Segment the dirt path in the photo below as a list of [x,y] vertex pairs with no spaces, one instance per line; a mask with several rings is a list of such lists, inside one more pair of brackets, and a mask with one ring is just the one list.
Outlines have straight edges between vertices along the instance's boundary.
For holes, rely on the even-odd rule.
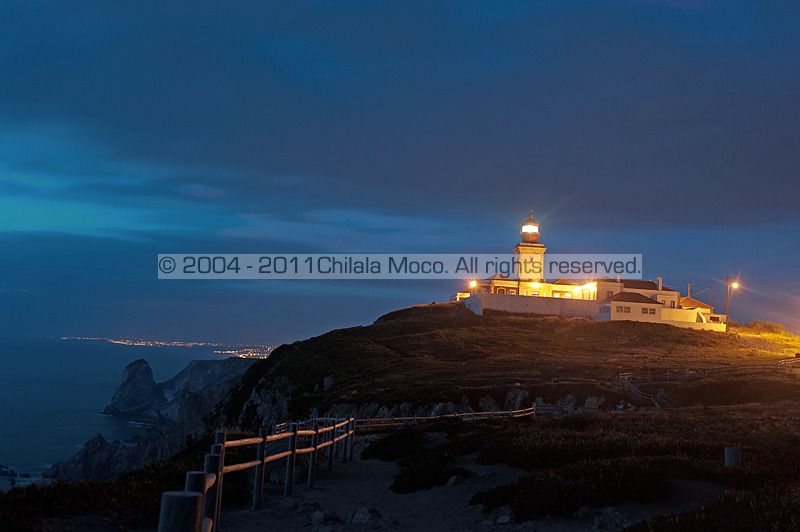
[[505,466],[482,466],[475,463],[474,457],[467,457],[460,465],[472,473],[467,479],[455,478],[449,485],[409,494],[394,494],[389,488],[400,469],[397,464],[374,460],[362,460],[358,457],[363,446],[363,440],[356,445],[353,462],[346,464],[335,463],[333,473],[323,469],[318,473],[314,489],[299,488],[293,497],[285,498],[276,493],[265,496],[264,509],[258,513],[247,510],[223,512],[219,528],[225,532],[245,532],[265,530],[277,532],[303,530],[333,531],[346,530],[458,530],[493,529],[492,523],[500,517],[483,514],[480,506],[467,504],[474,493],[514,481],[527,472]]
[[299,488],[293,497],[284,498],[277,489],[264,497],[264,511],[229,510],[223,512],[220,523],[221,532],[254,532],[258,531],[285,532],[303,530],[322,532],[377,530],[437,531],[496,530],[535,530],[545,532],[592,530],[615,530],[660,514],[673,514],[716,500],[725,490],[724,486],[703,482],[677,480],[673,482],[674,496],[668,500],[650,504],[627,504],[605,509],[583,509],[570,519],[546,518],[518,525],[511,522],[511,510],[506,506],[485,515],[479,505],[469,505],[469,500],[475,493],[513,482],[530,472],[501,465],[487,466],[476,463],[474,455],[461,458],[457,465],[470,471],[470,477],[453,479],[449,485],[409,494],[395,494],[389,488],[400,469],[397,464],[358,458],[364,442],[358,441],[354,455],[354,461],[348,464],[335,463],[334,472],[319,471],[314,489]]

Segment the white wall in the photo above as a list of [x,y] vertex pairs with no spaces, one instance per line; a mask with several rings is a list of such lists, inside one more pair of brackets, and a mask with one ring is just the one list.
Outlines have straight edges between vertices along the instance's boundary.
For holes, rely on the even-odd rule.
[[484,311],[488,309],[513,313],[532,314],[561,314],[569,316],[580,316],[594,318],[597,314],[597,302],[593,300],[587,300],[552,298],[529,296],[519,296],[503,294],[477,293],[463,300],[467,308],[477,315],[483,315]]

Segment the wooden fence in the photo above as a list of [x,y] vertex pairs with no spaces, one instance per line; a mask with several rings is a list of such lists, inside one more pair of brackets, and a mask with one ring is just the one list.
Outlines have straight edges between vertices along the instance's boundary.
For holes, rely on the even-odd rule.
[[[654,375],[651,371],[646,374],[650,379],[660,378],[667,380],[674,376],[679,376],[688,378],[693,376],[732,375],[739,375],[751,373],[787,373],[792,368],[800,366],[800,358],[795,357],[781,360],[774,365],[764,364],[754,364],[692,370],[688,369],[678,372],[666,372],[660,375]],[[643,392],[631,382],[631,372],[618,373],[618,381],[623,389],[639,397],[652,402],[657,408],[661,407],[653,395]]]
[[618,380],[624,391],[628,391],[641,398],[652,402],[656,408],[660,409],[660,405],[655,398],[654,395],[643,392],[631,382],[631,375],[630,371],[625,373],[619,373]]
[[787,348],[783,348],[779,349],[757,344],[744,339],[740,336],[738,336],[738,341],[743,344],[758,350],[789,356],[794,355],[796,357],[800,356],[800,353],[796,353],[797,349]]
[[356,420],[356,430],[371,430],[383,428],[391,428],[399,426],[410,425],[436,420],[448,419],[448,418],[472,421],[499,418],[520,417],[535,416],[536,410],[535,403],[533,406],[523,409],[507,411],[497,411],[475,412],[452,414],[436,416],[391,417],[389,418],[369,418]]
[[[287,422],[276,425],[271,434],[265,429],[260,429],[258,437],[227,441],[225,432],[217,432],[210,453],[205,456],[204,471],[187,471],[184,491],[170,491],[162,493],[158,532],[213,532],[217,530],[221,505],[221,497],[224,474],[255,468],[252,507],[254,511],[261,510],[266,463],[286,458],[286,473],[284,487],[284,496],[291,496],[294,489],[296,456],[309,453],[307,487],[313,487],[316,474],[318,454],[327,448],[327,469],[332,470],[337,450],[343,464],[352,461],[355,431],[394,427],[450,418],[469,420],[535,416],[535,405],[529,408],[509,411],[472,413],[422,417],[404,417],[356,419],[352,417],[346,419],[320,418],[298,422]],[[226,448],[257,445],[254,461],[225,465]],[[287,449],[267,456],[267,444],[287,439]]]
[[[255,472],[252,506],[253,510],[261,509],[265,468],[267,463],[285,458],[287,462],[284,495],[289,496],[293,494],[296,459],[297,455],[309,454],[308,486],[313,487],[318,454],[327,448],[327,466],[332,469],[337,445],[341,447],[340,453],[343,463],[352,458],[355,423],[353,418],[337,420],[324,418],[313,420],[314,429],[300,428],[297,423],[279,425],[273,434],[267,434],[266,429],[261,429],[258,437],[226,441],[226,432],[218,432],[210,453],[205,456],[204,471],[191,471],[187,473],[184,491],[170,491],[162,494],[158,532],[216,532],[220,512],[222,487],[224,474],[254,468]],[[257,445],[255,459],[248,462],[225,465],[225,452],[228,448]],[[270,455],[266,454],[267,444],[280,440],[287,440],[287,450]],[[310,438],[310,446],[299,446]]]

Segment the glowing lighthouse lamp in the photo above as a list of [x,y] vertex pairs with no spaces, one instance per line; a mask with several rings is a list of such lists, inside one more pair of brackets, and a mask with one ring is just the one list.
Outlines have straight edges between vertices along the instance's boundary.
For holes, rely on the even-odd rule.
[[520,236],[525,243],[538,243],[539,237],[539,226],[538,222],[533,219],[532,210],[529,215],[529,219],[524,221],[520,232]]

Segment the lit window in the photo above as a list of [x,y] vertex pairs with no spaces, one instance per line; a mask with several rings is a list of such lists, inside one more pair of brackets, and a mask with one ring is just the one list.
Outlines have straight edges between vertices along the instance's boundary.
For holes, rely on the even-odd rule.
[[656,312],[654,311],[657,309],[653,308],[650,308],[649,310],[649,314],[654,315],[655,315]]
[[616,306],[616,312],[620,312],[619,313],[623,312],[623,307],[621,306]]
[[631,312],[631,308],[629,306],[625,306],[623,312],[625,313],[629,313]]
[[648,309],[644,307],[641,308],[641,313],[644,314],[648,314]]

